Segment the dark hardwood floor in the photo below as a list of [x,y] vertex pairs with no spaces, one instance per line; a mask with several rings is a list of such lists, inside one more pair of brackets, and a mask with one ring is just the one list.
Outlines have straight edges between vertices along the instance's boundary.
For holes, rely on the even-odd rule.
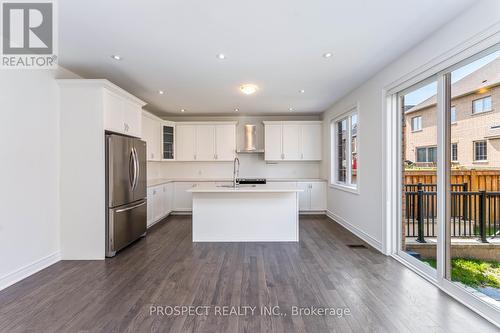
[[[151,229],[146,237],[120,253],[114,258],[103,261],[62,261],[0,292],[0,332],[266,332],[496,332],[496,328],[394,260],[381,254],[370,248],[350,248],[348,244],[361,244],[360,240],[335,223],[322,216],[300,217],[300,243],[191,243],[191,217],[173,215]],[[169,306],[207,306],[208,315],[150,315],[151,305],[162,306],[163,311],[170,311]],[[293,315],[292,306],[337,308],[345,316],[321,315]],[[239,315],[223,316],[221,312],[215,313],[217,306],[257,306],[253,317],[249,309],[245,316],[241,307]],[[262,306],[279,306],[279,315],[259,315]]]

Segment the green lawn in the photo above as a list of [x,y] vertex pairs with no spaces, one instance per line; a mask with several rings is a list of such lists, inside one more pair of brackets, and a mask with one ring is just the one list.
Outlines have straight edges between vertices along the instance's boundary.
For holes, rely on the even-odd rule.
[[[496,262],[482,261],[474,259],[456,258],[452,260],[452,280],[457,281],[474,288],[481,287],[487,287],[500,288],[500,263]],[[436,268],[436,259],[420,259],[435,268]]]

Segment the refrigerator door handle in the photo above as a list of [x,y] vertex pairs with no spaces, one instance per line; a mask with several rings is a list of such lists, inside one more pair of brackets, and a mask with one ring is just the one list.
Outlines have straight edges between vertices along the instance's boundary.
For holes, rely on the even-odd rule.
[[131,207],[124,208],[122,209],[116,210],[116,213],[119,213],[127,211],[132,210],[139,207],[144,205],[145,203],[146,205],[146,201],[145,201],[141,203],[133,206]]
[[[135,162],[135,158],[133,148],[132,148],[130,153],[129,160],[129,179],[130,185],[132,189],[134,188],[135,178],[135,169],[136,167]],[[131,170],[132,167],[132,172]]]
[[139,175],[139,164],[137,151],[135,147],[133,147],[134,159],[134,184],[132,189],[135,190],[137,186]]

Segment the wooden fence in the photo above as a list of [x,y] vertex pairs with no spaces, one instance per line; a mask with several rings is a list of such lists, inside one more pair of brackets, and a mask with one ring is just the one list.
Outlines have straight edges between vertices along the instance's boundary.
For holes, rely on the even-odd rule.
[[[457,236],[465,236],[461,233],[467,232],[469,237],[477,234],[481,220],[488,221],[486,233],[489,235],[498,233],[500,221],[500,170],[493,170],[452,170],[451,174],[452,194],[451,210],[452,220],[451,222],[453,226],[458,226]],[[425,200],[422,204],[424,207],[424,218],[427,223],[435,223],[437,209],[436,194],[436,190],[437,178],[435,170],[405,170],[404,175],[405,193],[403,196],[403,209],[406,222],[409,228],[410,221],[418,217],[416,213],[419,206],[415,200],[417,193],[417,184],[424,184],[423,188]],[[479,198],[484,190],[487,199],[481,204]],[[464,226],[461,230],[461,224],[467,224],[468,221],[469,227],[468,232]],[[459,192],[467,192],[462,194]]]
[[[500,170],[452,170],[451,175],[451,184],[468,184],[467,187],[468,191],[481,191],[500,192]],[[404,170],[404,184],[416,184],[420,183],[427,184],[437,184],[436,170]]]

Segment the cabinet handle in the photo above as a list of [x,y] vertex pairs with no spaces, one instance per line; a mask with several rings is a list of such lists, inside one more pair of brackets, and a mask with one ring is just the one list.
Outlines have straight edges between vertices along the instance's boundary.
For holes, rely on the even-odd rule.
[[194,156],[194,160],[196,160],[196,153]]
[[301,159],[303,159],[303,153],[301,153]]

